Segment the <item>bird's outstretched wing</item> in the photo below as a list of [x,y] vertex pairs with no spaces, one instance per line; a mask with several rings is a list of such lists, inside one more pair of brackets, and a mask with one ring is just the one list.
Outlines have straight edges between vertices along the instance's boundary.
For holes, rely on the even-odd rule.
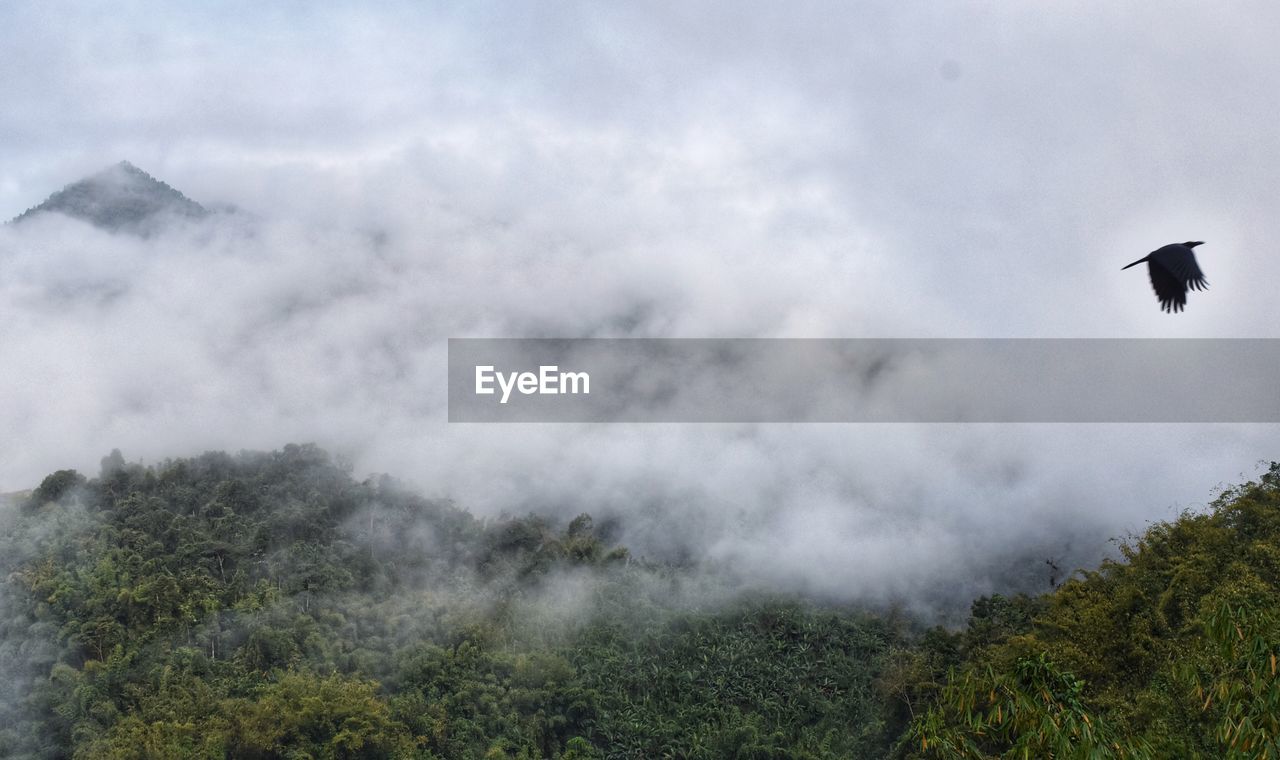
[[1147,259],[1151,282],[1161,303],[1162,310],[1166,312],[1179,312],[1184,310],[1188,289],[1203,290],[1207,288],[1207,282],[1199,267],[1192,249],[1186,245],[1170,244],[1152,252]]
[[[1170,313],[1183,311],[1186,303],[1187,286],[1186,282],[1159,262],[1153,259],[1148,261],[1149,276],[1153,287],[1161,304],[1162,310]],[[1203,274],[1198,279],[1203,283]]]
[[1208,283],[1193,256],[1190,257],[1185,271],[1186,273],[1185,277],[1188,287],[1197,290],[1204,290],[1208,288]]
[[1164,267],[1191,289],[1202,290],[1207,287],[1207,283],[1192,250],[1183,246],[1171,246],[1161,250],[1162,255],[1156,258]]

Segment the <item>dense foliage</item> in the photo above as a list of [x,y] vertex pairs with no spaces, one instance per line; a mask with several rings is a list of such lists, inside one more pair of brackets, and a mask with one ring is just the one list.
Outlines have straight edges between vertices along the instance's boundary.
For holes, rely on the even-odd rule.
[[210,455],[144,468],[110,455],[94,480],[66,470],[51,475],[31,494],[7,528],[0,666],[11,687],[0,706],[0,756],[112,758],[359,758],[844,757],[881,754],[893,736],[872,686],[893,635],[885,624],[848,611],[822,610],[783,599],[724,599],[683,573],[644,565],[603,541],[587,515],[558,528],[537,517],[481,521],[446,503],[422,499],[383,477],[359,483],[319,449],[291,446],[272,454]]
[[[1008,600],[976,611],[970,630],[952,642],[965,654],[945,678],[916,690],[929,693],[898,753],[905,756],[952,758],[1029,757],[1086,758],[1280,758],[1280,678],[1276,677],[1280,647],[1280,465],[1274,464],[1260,480],[1224,491],[1206,514],[1185,514],[1173,522],[1157,524],[1122,547],[1123,558],[1076,576],[1046,598]],[[915,658],[915,675],[940,673]]]
[[384,477],[359,481],[315,447],[291,446],[275,453],[211,454],[150,467],[128,464],[114,451],[95,479],[61,470],[4,513],[0,599],[0,756],[24,758],[936,758],[1280,757],[1280,604],[1280,468],[1223,494],[1207,512],[1156,525],[1124,545],[1121,558],[1075,576],[1049,595],[979,598],[964,630],[924,629],[899,617],[731,592],[693,570],[636,563],[585,515],[561,526],[538,517],[481,521],[448,503],[423,499]]

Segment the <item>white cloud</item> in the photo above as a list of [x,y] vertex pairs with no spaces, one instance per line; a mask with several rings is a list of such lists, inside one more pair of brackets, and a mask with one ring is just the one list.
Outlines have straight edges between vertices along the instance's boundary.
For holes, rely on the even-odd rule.
[[[417,4],[269,9],[234,2],[213,10],[144,2],[62,6],[17,2],[0,11],[0,215],[11,217],[79,176],[126,157],[201,202],[232,201],[258,216],[139,241],[53,221],[0,234],[0,491],[23,487],[60,466],[91,470],[111,447],[145,458],[315,440],[483,512],[532,509],[630,515],[626,539],[647,552],[685,538],[750,575],[839,595],[909,591],[967,573],[982,585],[981,557],[1075,533],[1079,557],[1098,556],[1097,540],[1205,500],[1210,487],[1275,454],[1274,427],[534,426],[512,430],[444,424],[444,339],[457,336],[584,335],[878,337],[1042,336],[1275,337],[1280,262],[1267,254],[1280,232],[1271,207],[1280,65],[1263,33],[1278,11],[1263,2],[1227,9],[1175,4],[1156,17],[1116,7],[973,4],[930,10],[900,5],[700,6],[497,5],[423,11]],[[1213,289],[1193,295],[1185,315],[1161,315],[1143,274],[1118,269],[1162,243],[1206,239],[1198,254]]]

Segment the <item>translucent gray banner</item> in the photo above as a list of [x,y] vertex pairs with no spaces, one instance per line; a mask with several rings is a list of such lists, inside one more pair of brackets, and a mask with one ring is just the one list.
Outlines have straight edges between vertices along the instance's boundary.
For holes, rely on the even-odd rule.
[[1253,339],[449,339],[448,410],[452,422],[1280,422],[1280,340]]

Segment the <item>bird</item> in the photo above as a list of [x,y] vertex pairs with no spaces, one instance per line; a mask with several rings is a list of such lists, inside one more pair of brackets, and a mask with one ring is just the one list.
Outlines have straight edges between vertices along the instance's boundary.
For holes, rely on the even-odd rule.
[[1204,241],[1190,241],[1183,243],[1166,245],[1152,252],[1145,257],[1123,267],[1122,270],[1147,262],[1151,282],[1164,312],[1170,313],[1184,311],[1188,289],[1205,290],[1208,284],[1196,260],[1193,250],[1196,246],[1202,245]]

